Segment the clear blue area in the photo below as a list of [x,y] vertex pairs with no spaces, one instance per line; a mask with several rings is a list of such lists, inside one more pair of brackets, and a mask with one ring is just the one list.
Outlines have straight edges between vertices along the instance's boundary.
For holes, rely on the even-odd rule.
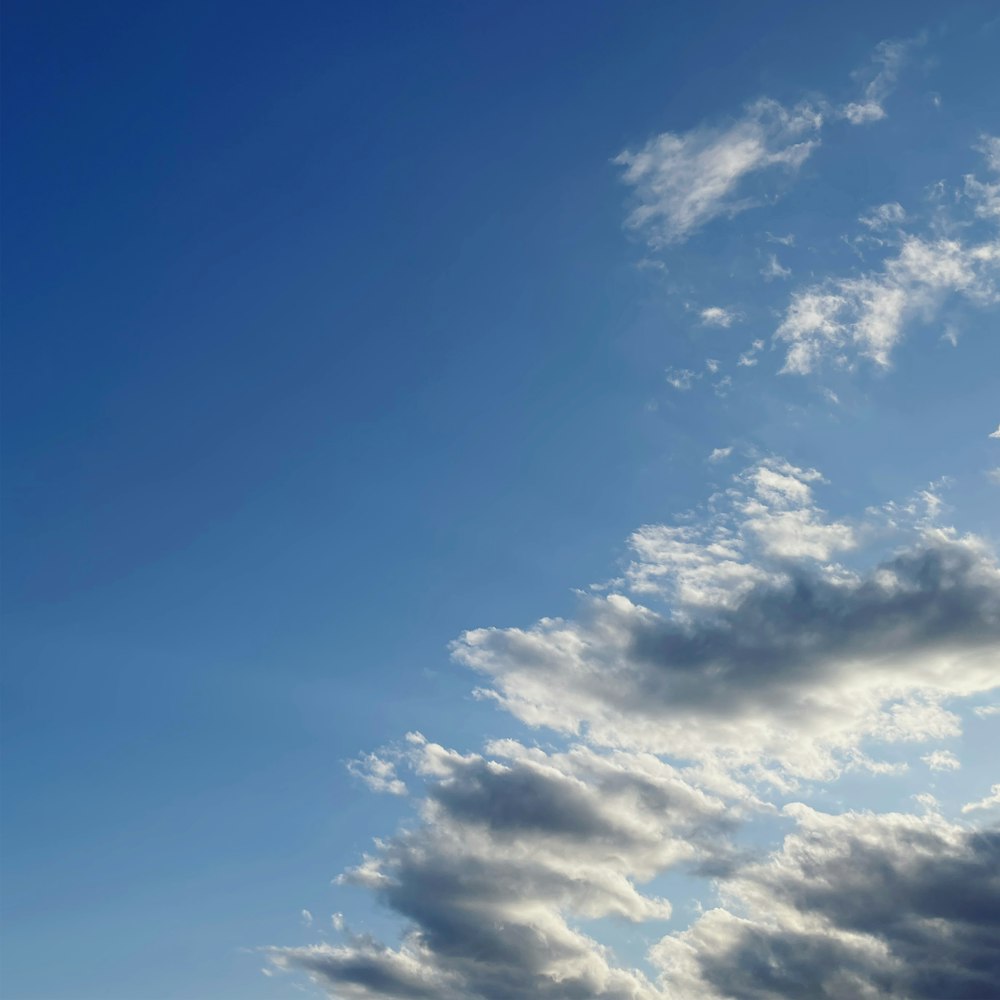
[[[461,748],[520,729],[470,693],[475,680],[448,663],[447,643],[463,629],[572,611],[572,588],[611,576],[629,530],[704,499],[706,453],[732,441],[822,468],[841,493],[823,497],[835,513],[905,494],[945,471],[961,482],[967,524],[985,531],[997,496],[983,480],[1000,365],[994,320],[968,315],[958,351],[923,330],[927,349],[900,356],[894,373],[835,387],[846,405],[804,440],[793,419],[754,382],[683,407],[663,389],[663,368],[715,353],[733,360],[749,332],[700,330],[636,263],[647,251],[621,229],[628,193],[611,158],[655,133],[725,119],[758,93],[792,102],[813,91],[846,96],[876,42],[928,32],[927,57],[902,81],[888,121],[823,145],[775,209],[801,240],[783,259],[804,271],[807,238],[831,248],[861,203],[916,197],[935,179],[976,169],[972,146],[983,127],[1000,131],[994,3],[445,3],[6,3],[4,37],[3,996],[16,1000],[244,1000],[296,996],[291,980],[263,978],[254,946],[302,942],[301,908],[326,922],[351,894],[326,885],[407,807],[363,792],[341,762],[414,729]],[[737,230],[711,223],[669,261],[672,275],[699,282],[704,303],[756,294],[763,337],[788,286],[736,285],[727,265]],[[921,94],[942,93],[947,113],[936,116]],[[819,410],[815,386],[788,389]]]

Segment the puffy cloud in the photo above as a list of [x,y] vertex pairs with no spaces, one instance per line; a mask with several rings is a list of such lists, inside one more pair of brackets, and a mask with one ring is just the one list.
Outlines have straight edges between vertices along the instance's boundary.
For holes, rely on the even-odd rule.
[[700,313],[701,321],[703,325],[716,326],[727,328],[737,321],[741,318],[739,313],[723,307],[714,306],[702,309]]
[[789,109],[774,101],[764,99],[751,104],[738,119],[723,127],[699,127],[685,133],[662,133],[649,140],[641,149],[624,151],[613,161],[624,169],[623,180],[635,190],[636,203],[626,221],[630,228],[644,232],[650,244],[657,247],[682,241],[706,223],[720,216],[732,216],[754,203],[739,193],[745,177],[777,169],[794,173],[815,148],[822,116],[808,104]]
[[638,530],[630,541],[635,557],[624,578],[633,595],[645,597],[650,607],[622,593],[586,598],[578,620],[543,619],[529,629],[492,628],[467,631],[453,647],[456,658],[491,680],[481,695],[492,698],[528,724],[586,736],[592,742],[717,763],[763,775],[765,764],[786,776],[828,777],[858,758],[863,740],[908,741],[952,737],[959,721],[943,704],[949,699],[991,690],[999,684],[996,666],[1000,637],[1000,568],[982,541],[925,525],[910,546],[861,576],[829,562],[831,555],[857,545],[856,528],[827,518],[814,502],[812,490],[820,474],[771,459],[742,473],[725,499],[728,506],[701,525],[651,525]]
[[722,461],[730,456],[733,450],[732,446],[720,447],[714,448],[708,457],[708,462],[715,463]]
[[946,821],[932,810],[925,815],[850,813],[829,816],[799,804],[785,807],[798,828],[768,861],[747,866],[722,886],[726,907],[708,911],[687,932],[666,938],[653,950],[674,998],[722,998],[842,997],[981,998],[995,995],[1000,976],[1000,830],[972,831]]
[[488,756],[459,754],[432,743],[412,739],[411,764],[430,781],[419,827],[402,831],[340,880],[366,887],[409,923],[402,947],[387,949],[366,938],[353,938],[345,944],[268,950],[277,966],[305,971],[340,997],[523,997],[635,998],[659,995],[643,974],[614,967],[609,951],[567,922],[567,916],[586,918],[614,915],[632,921],[667,918],[671,912],[668,901],[640,893],[634,885],[678,863],[704,861],[726,869],[726,838],[738,814],[721,800],[693,787],[676,769],[648,754],[598,753],[584,746],[553,754],[506,739],[490,745]]
[[936,750],[921,757],[921,760],[933,771],[952,771],[961,769],[961,763],[954,753],[944,750]]
[[394,761],[375,753],[368,753],[348,762],[347,767],[351,774],[359,778],[373,791],[397,795],[407,795],[406,784],[397,777]]
[[994,240],[972,245],[944,238],[929,241],[910,235],[904,237],[897,255],[887,260],[881,272],[870,272],[857,277],[830,280],[795,292],[774,337],[789,344],[782,372],[804,374],[813,371],[827,356],[842,364],[850,364],[850,352],[856,352],[881,367],[888,367],[892,352],[900,340],[906,323],[916,317],[931,318],[949,295],[958,294],[983,305],[997,301],[996,277],[1000,274],[1000,241]]
[[997,429],[989,434],[989,438],[994,439],[1000,439],[1000,424]]

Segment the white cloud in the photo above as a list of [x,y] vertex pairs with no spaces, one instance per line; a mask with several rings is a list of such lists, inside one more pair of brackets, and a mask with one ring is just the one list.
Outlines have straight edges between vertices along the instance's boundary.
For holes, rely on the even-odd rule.
[[873,56],[871,69],[855,74],[861,78],[867,74],[870,78],[864,87],[861,99],[847,104],[841,110],[842,116],[854,126],[878,121],[886,117],[883,103],[893,89],[909,49],[913,43],[904,41],[884,41],[877,46]]
[[740,319],[741,317],[739,313],[725,308],[724,307],[708,307],[701,310],[700,315],[702,325],[713,326],[717,326],[727,328]]
[[983,305],[998,301],[995,280],[1000,273],[1000,240],[968,245],[952,238],[929,241],[913,236],[905,236],[897,255],[887,260],[881,272],[869,272],[858,277],[830,280],[795,293],[774,336],[789,344],[783,372],[801,374],[812,372],[826,357],[842,364],[851,364],[850,353],[855,352],[882,367],[887,367],[908,321],[916,317],[931,318],[948,295],[959,294]]
[[311,912],[307,909],[301,909],[301,920],[304,926],[311,926],[313,922],[313,916]]
[[1000,424],[997,429],[989,434],[989,438],[994,439],[1000,439]]
[[672,367],[667,369],[666,374],[666,381],[672,388],[682,391],[686,391],[691,389],[694,381],[702,376],[689,369],[676,369]]
[[750,348],[739,356],[737,363],[738,367],[751,367],[756,365],[759,359],[755,355],[764,348],[764,341],[759,339],[753,341]]
[[870,229],[876,231],[881,231],[891,226],[901,224],[906,218],[905,210],[897,201],[876,206],[866,215],[859,216],[859,221]]
[[711,452],[708,458],[708,462],[717,463],[727,458],[732,454],[733,450],[732,446],[727,447],[717,447]]
[[774,101],[762,99],[747,107],[741,117],[723,127],[699,127],[682,134],[666,132],[654,137],[640,149],[623,151],[613,162],[624,168],[624,181],[635,190],[636,202],[626,221],[629,228],[644,232],[650,244],[656,247],[680,242],[716,217],[733,215],[753,205],[753,200],[739,194],[742,183],[748,176],[777,169],[794,173],[818,143],[817,134],[822,122],[821,114],[806,104],[788,109]]
[[363,781],[372,791],[397,795],[407,795],[406,785],[397,777],[395,764],[390,760],[375,753],[366,753],[348,762],[347,767],[350,773]]
[[990,794],[980,800],[964,804],[961,810],[963,814],[967,814],[971,812],[983,810],[990,810],[1000,806],[1000,784],[994,784],[991,788]]
[[772,281],[776,279],[786,279],[790,277],[792,273],[790,269],[782,266],[778,260],[776,255],[772,253],[768,255],[767,262],[760,272],[766,282]]
[[954,753],[944,750],[937,750],[922,756],[921,760],[928,766],[930,770],[937,772],[944,771],[952,771],[961,769],[961,763]]

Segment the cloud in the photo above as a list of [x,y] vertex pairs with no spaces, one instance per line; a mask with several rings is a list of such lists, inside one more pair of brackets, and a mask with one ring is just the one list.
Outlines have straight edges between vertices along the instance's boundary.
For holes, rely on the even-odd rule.
[[667,369],[666,374],[667,383],[672,387],[680,391],[686,391],[691,389],[694,381],[702,376],[689,369],[676,369],[672,367]]
[[667,611],[657,611],[620,592],[586,599],[578,620],[543,619],[531,628],[480,628],[464,634],[454,647],[456,659],[490,679],[483,692],[527,724],[586,736],[590,742],[712,762],[776,776],[828,778],[855,759],[865,740],[892,742],[948,738],[958,732],[958,718],[944,707],[944,701],[996,688],[996,659],[1000,641],[1000,568],[983,542],[940,529],[923,529],[908,547],[859,576],[828,563],[831,553],[853,547],[857,539],[850,526],[827,520],[812,502],[811,483],[817,475],[772,461],[753,468],[740,478],[748,493],[736,493],[729,515],[704,526],[648,526],[635,533],[631,543],[637,557],[625,576],[634,594],[667,599]]
[[375,753],[368,753],[348,762],[347,767],[351,774],[361,779],[372,791],[398,795],[407,795],[406,785],[396,776],[395,764],[390,760]]
[[652,951],[673,996],[682,1000],[740,997],[755,1000],[798,997],[835,998],[845,997],[982,998],[995,995],[1000,976],[1000,830],[973,831],[948,822],[932,811],[922,816],[850,812],[834,817],[797,804],[785,808],[798,828],[767,862],[747,866],[721,887],[727,906],[706,912],[688,931],[664,939]]
[[1000,439],[1000,424],[997,429],[989,434],[989,438],[994,439]]
[[841,115],[854,126],[879,121],[887,116],[883,104],[895,85],[900,70],[913,43],[908,41],[884,41],[877,45],[870,69],[854,74],[859,77],[869,76],[860,100],[849,103],[841,109]]
[[716,463],[728,458],[732,453],[733,449],[732,445],[727,447],[718,447],[712,450],[708,458],[708,462]]
[[965,814],[975,811],[992,809],[1000,806],[1000,784],[994,784],[989,795],[980,800],[963,805],[961,812]]
[[702,325],[711,326],[717,326],[727,328],[737,321],[741,318],[740,314],[731,310],[721,307],[708,307],[701,310],[700,315]]
[[880,205],[870,210],[868,214],[858,218],[860,222],[873,231],[881,231],[893,225],[900,225],[906,218],[906,212],[897,201]]
[[767,262],[760,272],[766,282],[772,281],[776,279],[786,279],[790,277],[792,273],[790,269],[782,266],[778,260],[776,255],[772,253],[768,255]]
[[739,811],[689,784],[676,769],[649,754],[599,753],[581,745],[555,754],[505,739],[489,746],[487,755],[463,755],[427,741],[414,744],[409,762],[429,783],[419,826],[401,831],[338,881],[366,887],[408,923],[402,947],[388,949],[367,938],[353,938],[343,945],[267,950],[277,967],[305,971],[340,997],[530,997],[631,998],[657,995],[643,974],[614,967],[609,952],[567,921],[611,915],[630,921],[668,918],[672,909],[666,900],[640,893],[635,885],[672,866],[705,862],[720,870],[727,867],[727,840]]
[[636,203],[625,221],[629,228],[643,232],[651,246],[658,247],[678,243],[715,218],[734,215],[753,205],[755,200],[740,191],[748,176],[776,171],[795,172],[816,147],[822,118],[819,112],[805,104],[789,109],[772,100],[762,99],[748,106],[740,117],[722,127],[701,126],[684,133],[665,132],[652,138],[640,150],[625,150],[613,162],[624,169],[623,179],[634,191]]
[[998,301],[995,280],[1000,273],[1000,239],[967,245],[956,239],[925,239],[906,235],[896,255],[886,261],[882,270],[855,277],[829,280],[794,293],[774,338],[788,344],[783,373],[807,374],[828,358],[842,365],[850,365],[853,352],[881,367],[888,367],[893,350],[901,339],[906,323],[915,318],[931,319],[949,295],[958,294],[982,305]]
[[961,764],[959,760],[952,752],[944,750],[936,750],[928,754],[922,756],[921,759],[931,770],[936,772],[945,771],[952,771],[961,769]]

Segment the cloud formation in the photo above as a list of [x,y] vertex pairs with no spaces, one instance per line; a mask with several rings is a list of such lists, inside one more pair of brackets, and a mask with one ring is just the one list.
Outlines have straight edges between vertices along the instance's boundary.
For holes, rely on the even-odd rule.
[[637,150],[625,150],[613,162],[624,169],[623,179],[634,191],[636,202],[625,222],[630,229],[643,232],[650,245],[656,247],[679,243],[708,222],[720,216],[732,216],[752,205],[755,201],[740,190],[744,180],[752,175],[776,171],[794,173],[815,149],[822,120],[820,112],[806,104],[789,109],[772,100],[762,99],[748,106],[740,117],[722,127],[701,126],[685,133],[666,132],[656,136]]
[[966,998],[973,1000],[996,996],[1000,975],[1000,829],[971,831],[932,812],[923,816],[850,812],[834,817],[798,804],[785,807],[798,828],[766,863],[747,866],[722,887],[727,906],[707,912],[685,933],[665,939],[652,952],[676,998],[833,998],[852,997]]
[[[861,575],[829,562],[834,552],[850,550],[857,543],[855,528],[826,518],[813,501],[812,488],[820,474],[771,460],[740,474],[727,511],[704,526],[646,526],[632,537],[636,558],[625,575],[634,597],[622,592],[586,598],[578,620],[544,619],[529,628],[478,629],[465,633],[453,648],[456,659],[490,679],[483,692],[527,724],[585,736],[594,744],[652,752],[749,771],[780,782],[790,777],[828,778],[861,759],[864,741],[918,741],[955,735],[958,723],[944,702],[997,687],[997,651],[1000,646],[1000,569],[984,542],[926,526],[908,546]],[[664,611],[636,601],[637,596],[667,601]]]

